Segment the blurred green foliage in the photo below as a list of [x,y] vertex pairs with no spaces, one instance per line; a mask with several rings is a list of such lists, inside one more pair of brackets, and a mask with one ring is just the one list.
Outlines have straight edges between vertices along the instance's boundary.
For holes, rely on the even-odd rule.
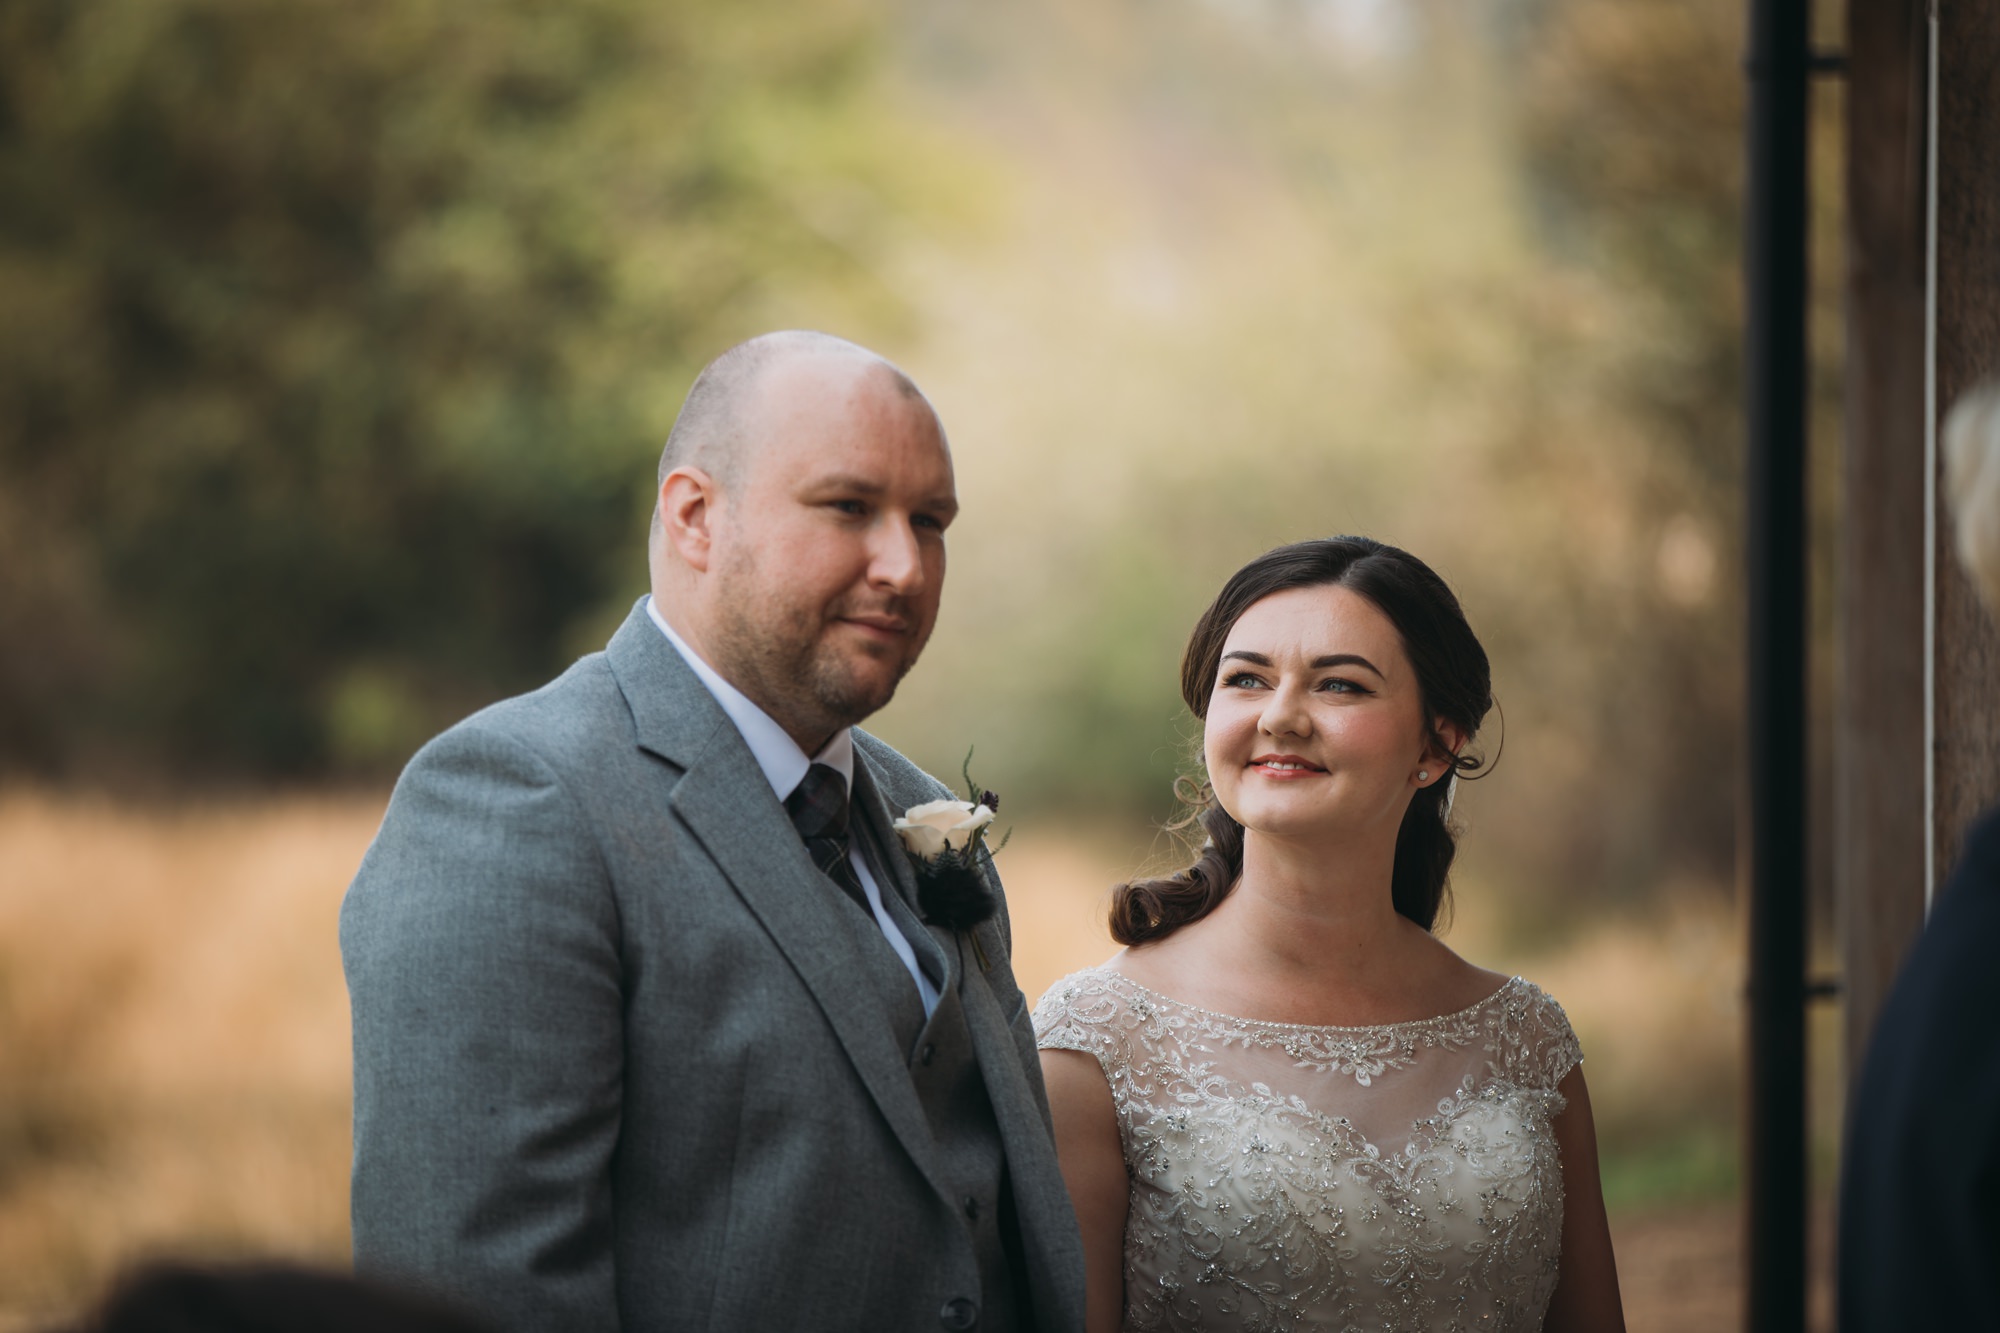
[[76,776],[149,769],[209,776],[391,771],[425,734],[478,703],[545,678],[586,645],[605,609],[639,590],[647,467],[693,368],[803,290],[860,328],[895,328],[904,316],[867,261],[887,218],[912,212],[920,163],[874,96],[881,15],[865,3],[663,4],[623,0],[15,0],[0,9],[0,766]]
[[[1480,741],[1499,771],[1461,793],[1460,895],[1504,902],[1505,934],[1547,949],[1606,904],[1726,887],[1733,880],[1740,707],[1740,7],[1731,0],[1028,0],[1000,7],[908,0],[8,0],[0,5],[0,773],[83,780],[386,777],[434,730],[598,647],[640,589],[652,459],[697,365],[742,335],[804,322],[872,342],[912,371],[944,415],[964,501],[938,635],[875,728],[938,774],[955,774],[968,748],[1009,807],[1113,837],[1166,814],[1198,729],[1178,698],[1178,659],[1191,623],[1231,570],[1280,541],[1360,531],[1413,549],[1451,582],[1492,656],[1502,709]],[[1601,1117],[1614,1198],[1730,1188],[1727,1073],[1662,1057],[1672,1096],[1634,1077]],[[1838,220],[1823,203],[1815,243],[1818,437],[1836,417]],[[0,1122],[0,1164],[42,1127]]]
[[951,430],[965,503],[938,638],[878,727],[940,773],[978,745],[981,776],[1022,808],[1157,818],[1189,756],[1176,660],[1193,619],[1232,568],[1279,541],[1354,530],[1409,546],[1451,580],[1493,656],[1502,707],[1482,743],[1505,762],[1465,795],[1465,873],[1559,922],[1576,900],[1733,878],[1738,702],[1739,14],[1726,0],[1574,0],[1022,4],[529,0],[18,0],[0,9],[0,767],[74,777],[388,774],[432,730],[597,646],[639,589],[651,460],[696,364],[745,333],[805,321],[877,343],[925,384]]

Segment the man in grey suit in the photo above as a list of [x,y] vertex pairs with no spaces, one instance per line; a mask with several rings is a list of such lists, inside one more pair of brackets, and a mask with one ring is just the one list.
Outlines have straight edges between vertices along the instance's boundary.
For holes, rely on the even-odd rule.
[[1083,1276],[1076,1227],[1056,1164],[1028,1010],[1010,971],[1005,910],[971,927],[925,922],[914,867],[890,827],[902,810],[950,793],[855,724],[885,704],[933,629],[945,567],[944,532],[957,507],[947,442],[928,403],[902,372],[862,348],[821,334],[784,333],[753,340],[719,356],[692,388],[662,458],[650,553],[652,587],[606,646],[536,692],[489,707],[433,740],[410,762],[342,908],[341,939],[353,1009],[355,1068],[354,1242],[357,1267],[454,1296],[516,1330],[1081,1329]]

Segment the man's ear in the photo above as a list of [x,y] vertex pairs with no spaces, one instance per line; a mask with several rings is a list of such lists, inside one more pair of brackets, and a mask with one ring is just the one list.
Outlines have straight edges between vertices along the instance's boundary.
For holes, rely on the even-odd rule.
[[661,529],[667,545],[685,565],[699,572],[708,571],[713,542],[711,525],[720,491],[713,477],[700,468],[684,466],[671,471],[661,484],[658,499]]

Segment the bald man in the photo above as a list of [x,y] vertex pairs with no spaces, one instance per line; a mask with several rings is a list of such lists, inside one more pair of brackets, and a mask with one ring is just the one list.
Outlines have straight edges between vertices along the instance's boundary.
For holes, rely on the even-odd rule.
[[411,762],[342,907],[341,940],[353,1008],[355,1065],[354,1249],[358,1268],[451,1296],[521,1333],[689,1329],[1080,1330],[1083,1262],[1056,1161],[1027,1009],[1011,973],[1005,908],[974,924],[926,920],[915,872],[890,826],[905,809],[951,793],[855,725],[888,702],[932,632],[945,573],[945,533],[957,509],[951,461],[940,422],[911,380],[872,352],[824,335],[785,332],[722,354],[693,385],[661,458],[649,553],[651,587],[607,645],[537,692],[491,706],[433,740]]

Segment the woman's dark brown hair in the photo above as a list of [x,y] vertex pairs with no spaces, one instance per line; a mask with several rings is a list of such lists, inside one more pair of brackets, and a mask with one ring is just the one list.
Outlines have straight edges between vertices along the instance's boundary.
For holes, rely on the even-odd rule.
[[[1449,588],[1427,565],[1407,552],[1364,537],[1343,536],[1291,544],[1265,553],[1234,574],[1195,625],[1181,666],[1182,697],[1197,718],[1205,718],[1226,637],[1244,612],[1268,595],[1299,588],[1340,585],[1367,599],[1394,623],[1419,684],[1422,713],[1432,743],[1452,771],[1448,777],[1416,791],[1397,834],[1391,896],[1397,912],[1428,930],[1434,926],[1445,899],[1457,842],[1447,818],[1452,778],[1477,774],[1484,761],[1462,750],[1455,756],[1437,729],[1437,719],[1446,720],[1469,742],[1492,706],[1489,661]],[[1218,804],[1209,783],[1183,777],[1175,788],[1191,812],[1173,827],[1199,826],[1206,835],[1195,863],[1174,874],[1122,885],[1114,892],[1110,924],[1115,939],[1130,946],[1158,940],[1210,913],[1230,893],[1241,873],[1245,830]]]

